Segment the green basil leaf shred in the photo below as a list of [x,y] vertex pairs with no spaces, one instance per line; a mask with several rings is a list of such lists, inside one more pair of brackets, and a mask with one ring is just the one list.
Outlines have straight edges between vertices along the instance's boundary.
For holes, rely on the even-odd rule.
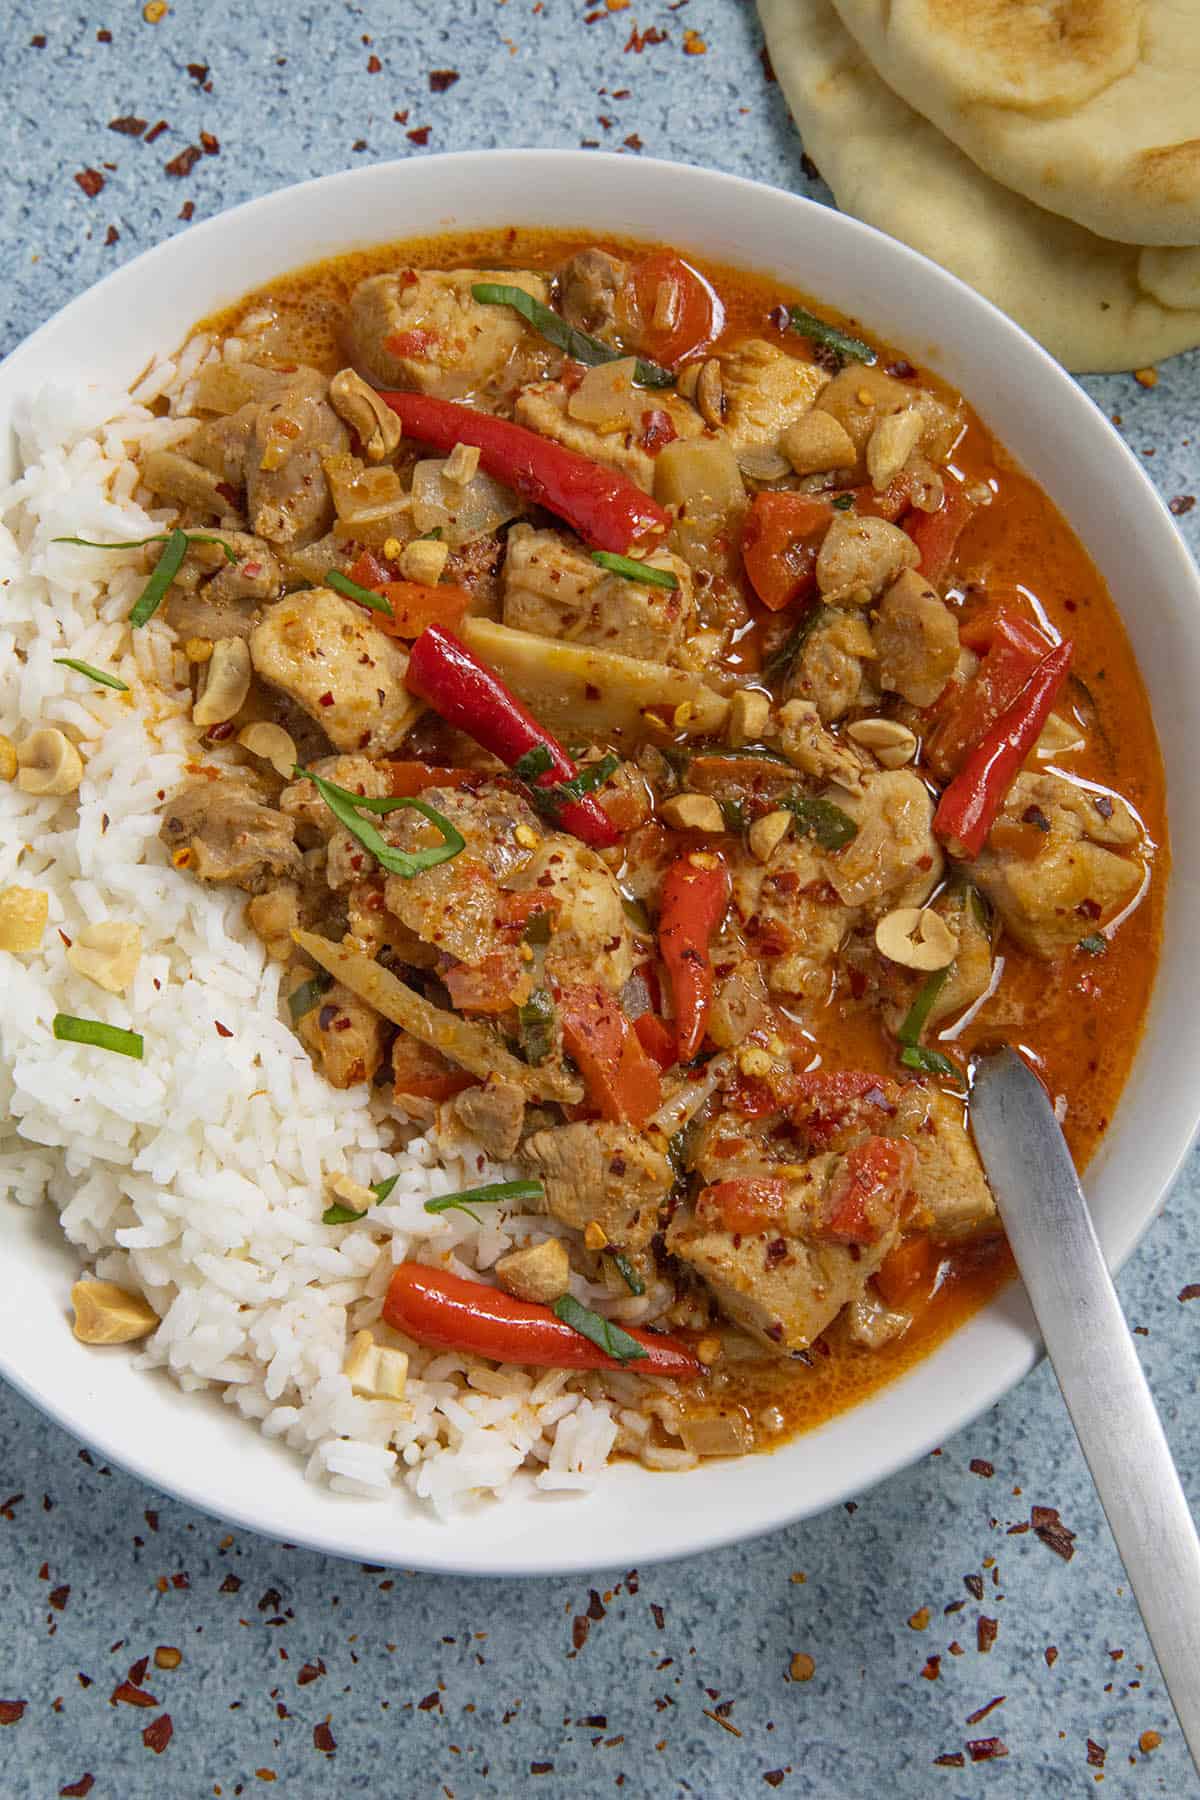
[[601,567],[628,580],[646,585],[675,590],[679,585],[678,576],[671,570],[661,569],[641,561],[606,551],[591,551],[591,560]]
[[495,1183],[434,1198],[424,1203],[424,1210],[431,1214],[439,1214],[452,1210],[469,1211],[472,1205],[543,1199],[545,1191],[541,1181],[534,1179]]
[[539,744],[522,754],[512,766],[512,773],[524,782],[531,783],[539,776],[549,771],[553,765],[553,760],[546,745]]
[[1088,954],[1095,955],[1104,954],[1108,948],[1108,940],[1101,934],[1097,933],[1086,936],[1078,941],[1078,948]]
[[375,1195],[377,1202],[381,1203],[387,1200],[400,1178],[399,1172],[396,1174],[372,1185],[372,1191]]
[[318,1005],[322,997],[333,984],[333,977],[323,970],[299,985],[288,997],[288,1007],[293,1024],[297,1023]]
[[645,1284],[627,1258],[621,1252],[613,1251],[609,1253],[615,1267],[631,1293],[639,1298],[645,1294]]
[[354,1222],[365,1215],[340,1203],[335,1203],[325,1210],[322,1215],[322,1223],[326,1225],[336,1225]]
[[129,692],[129,686],[123,680],[84,661],[66,657],[60,657],[53,659],[58,666],[64,666],[93,681],[119,692]]
[[143,1060],[144,1041],[141,1034],[94,1020],[81,1018],[63,1013],[56,1013],[52,1023],[53,1036],[56,1040],[73,1042],[99,1048],[137,1060]]
[[554,1037],[555,1007],[550,993],[545,988],[536,988],[518,1009],[518,1019],[521,1049],[526,1063],[536,1067],[546,1060],[553,1047]]
[[872,366],[878,360],[876,351],[867,343],[844,332],[801,307],[791,306],[789,310],[789,323],[792,330],[816,343],[834,351],[846,359]]
[[[109,550],[139,548],[152,543],[169,543],[174,535],[174,531],[152,534],[141,539],[110,542],[100,542],[75,536],[59,536],[50,541],[57,543],[64,543],[84,547]],[[187,543],[207,543],[220,545],[229,564],[236,564],[238,560],[237,554],[227,540],[217,535],[197,532],[186,532]]]
[[900,1060],[904,1066],[926,1073],[939,1075],[957,1080],[961,1083],[963,1079],[963,1073],[959,1066],[941,1053],[918,1045],[909,1045],[902,1050]]
[[897,1039],[902,1046],[911,1047],[917,1045],[940,992],[950,974],[953,962],[940,969],[932,972],[921,985],[897,1032]]
[[393,609],[385,596],[361,586],[337,570],[331,569],[326,574],[326,585],[348,598],[374,612],[394,617]]
[[[517,312],[541,335],[574,360],[589,366],[597,366],[622,359],[622,352],[612,349],[594,337],[572,326],[559,314],[519,287],[495,283],[479,283],[472,286],[472,297],[481,304],[507,305]],[[674,387],[676,378],[671,372],[647,360],[639,358],[635,362],[634,382],[639,386],[663,388]]]
[[620,1327],[584,1306],[570,1294],[564,1294],[553,1304],[553,1310],[558,1318],[615,1360],[626,1362],[645,1359],[649,1353],[638,1341]]
[[854,503],[854,498],[852,494],[845,492],[835,495],[831,503],[834,509],[841,511],[848,511],[853,509]]
[[792,813],[798,836],[812,835],[820,847],[829,851],[835,851],[845,847],[858,835],[858,825],[846,812],[831,801],[793,792],[778,799],[778,806]]
[[579,801],[604,784],[618,768],[620,759],[612,752],[597,761],[583,766],[574,777],[547,788],[535,787],[530,791],[535,808],[552,816],[557,814],[565,805]]
[[813,607],[776,649],[764,662],[762,672],[768,679],[782,679],[789,675],[794,664],[798,659],[812,633],[830,615],[830,609],[818,605]]
[[[465,839],[445,816],[429,804],[411,796],[377,798],[360,796],[296,764],[295,772],[297,779],[310,779],[333,814],[370,853],[387,872],[407,879],[453,858],[465,848]],[[434,825],[445,841],[440,846],[415,852],[408,852],[389,846],[376,829],[361,813],[387,814],[402,808],[417,811]]]
[[189,538],[183,530],[175,529],[168,536],[165,547],[154,570],[129,615],[130,628],[137,629],[145,625],[158,609],[181,567],[189,546]]

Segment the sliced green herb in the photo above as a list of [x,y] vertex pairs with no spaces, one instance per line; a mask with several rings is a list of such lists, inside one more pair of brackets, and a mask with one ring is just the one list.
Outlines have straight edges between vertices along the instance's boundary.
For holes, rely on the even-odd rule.
[[143,1037],[138,1033],[97,1021],[57,1012],[52,1023],[53,1034],[56,1040],[74,1042],[100,1048],[138,1060],[143,1058]]
[[601,567],[626,579],[647,585],[675,590],[679,585],[678,577],[673,571],[655,567],[644,562],[606,551],[591,551],[591,559]]
[[522,754],[512,766],[512,773],[526,783],[531,783],[539,776],[549,771],[553,765],[553,760],[547,746],[539,744]]
[[427,532],[420,535],[417,541],[440,541],[443,536],[443,527],[435,527]]
[[846,491],[834,496],[831,503],[834,509],[841,511],[850,511],[854,505],[854,496]]
[[519,1180],[496,1183],[443,1196],[425,1202],[424,1210],[432,1214],[439,1214],[452,1210],[462,1210],[477,1218],[471,1211],[472,1205],[524,1200],[540,1200],[545,1197],[543,1184],[537,1180]]
[[939,1052],[917,1045],[910,1045],[902,1050],[900,1060],[904,1066],[923,1072],[951,1078],[961,1082],[963,1078],[963,1072],[954,1062]]
[[[59,536],[50,541],[98,549],[123,549],[143,547],[152,543],[169,543],[175,535],[174,531],[153,534],[139,539],[104,543],[73,536]],[[222,537],[208,533],[186,532],[187,543],[209,543],[219,545],[224,552],[229,563],[235,565],[239,558],[231,545]]]
[[538,811],[552,820],[556,818],[564,806],[580,800],[607,781],[619,766],[620,759],[612,752],[595,762],[585,765],[571,778],[548,787],[531,785],[529,790],[531,802]]
[[949,975],[953,964],[949,964],[930,974],[922,984],[898,1030],[897,1037],[901,1045],[911,1047],[917,1045],[936,1001]]
[[400,1178],[399,1172],[396,1174],[383,1180],[376,1184],[372,1184],[372,1190],[379,1204],[387,1200]]
[[788,676],[814,630],[829,615],[829,609],[819,605],[812,608],[787,637],[768,657],[763,664],[762,674],[769,679],[782,679]]
[[359,585],[337,570],[330,569],[326,575],[326,585],[348,598],[372,611],[394,618],[393,609],[385,596]]
[[297,1023],[317,1006],[324,994],[333,983],[333,977],[322,970],[298,986],[288,997],[288,1007],[293,1023]]
[[83,661],[65,657],[53,658],[56,665],[64,666],[96,682],[119,692],[129,692],[128,684],[115,676]]
[[545,988],[536,988],[518,1009],[520,1047],[525,1061],[532,1066],[538,1066],[547,1058],[554,1046],[555,1008],[550,994]]
[[618,1326],[585,1307],[570,1294],[564,1294],[554,1304],[553,1309],[558,1318],[614,1359],[623,1362],[645,1359],[648,1353],[631,1335]]
[[1077,948],[1091,955],[1099,955],[1105,953],[1108,947],[1108,940],[1101,934],[1090,934],[1079,940]]
[[[621,359],[622,352],[612,349],[594,337],[572,326],[559,314],[517,286],[494,283],[479,283],[472,286],[472,297],[481,304],[507,305],[517,312],[544,337],[574,360],[590,366],[596,366]],[[675,386],[675,375],[651,362],[640,358],[636,360],[634,382],[640,386],[664,388]]]
[[793,792],[778,799],[778,806],[791,813],[796,823],[796,831],[799,836],[812,835],[821,848],[832,852],[843,848],[857,836],[858,826],[844,810],[829,800]]
[[[328,1226],[353,1222],[365,1216],[365,1208],[361,1211],[341,1203],[333,1203],[322,1215],[322,1222]],[[400,1177],[399,1173],[372,1185],[370,1191],[374,1197],[375,1203],[381,1203],[388,1198]]]
[[626,917],[638,932],[649,933],[652,929],[650,919],[644,904],[635,898],[622,893],[622,909]]
[[[333,814],[372,855],[387,872],[407,879],[453,858],[465,848],[465,839],[444,815],[427,803],[411,796],[379,798],[360,796],[296,764],[295,773],[298,779],[310,779]],[[435,826],[445,841],[440,846],[415,852],[407,852],[390,846],[371,823],[360,815],[363,811],[385,815],[401,808],[415,810]]]
[[793,306],[789,308],[790,328],[815,343],[832,350],[845,359],[872,365],[877,361],[877,353],[867,343],[844,332],[801,307]]
[[189,546],[188,535],[177,528],[168,535],[166,545],[152,574],[130,612],[129,622],[132,629],[143,627],[157,610],[181,567]]
[[728,832],[740,835],[746,830],[747,818],[745,805],[740,799],[732,798],[718,800],[724,826]]
[[522,934],[523,942],[533,947],[545,946],[549,943],[552,929],[551,913],[543,907],[529,916]]
[[621,1252],[611,1251],[609,1253],[618,1272],[632,1294],[639,1297],[645,1294],[645,1284],[629,1260]]

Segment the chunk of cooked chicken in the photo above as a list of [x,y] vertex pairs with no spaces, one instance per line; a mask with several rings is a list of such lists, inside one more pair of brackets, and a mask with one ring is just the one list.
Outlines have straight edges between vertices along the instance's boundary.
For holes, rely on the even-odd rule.
[[696,437],[705,430],[697,412],[674,394],[660,390],[645,390],[645,407],[638,427],[602,432],[593,425],[572,417],[569,412],[570,391],[561,380],[545,380],[526,385],[515,402],[514,415],[518,423],[628,477],[648,492],[654,487],[655,456],[643,444],[652,412],[665,413],[673,429],[675,439]]
[[639,1133],[625,1126],[601,1122],[582,1121],[537,1132],[525,1139],[522,1155],[539,1173],[545,1185],[545,1209],[562,1222],[582,1231],[592,1222],[599,1224],[612,1248],[634,1254],[646,1249],[658,1227],[659,1215],[675,1179],[670,1162]]
[[841,903],[829,882],[829,860],[810,840],[787,836],[775,847],[766,866],[741,855],[733,863],[733,901],[749,951],[763,962],[768,987],[772,993],[803,996],[818,1004],[829,997],[833,961],[859,917],[857,910]]
[[914,567],[920,556],[914,541],[896,526],[883,519],[840,512],[836,513],[821,543],[816,562],[816,577],[821,596],[829,604],[866,605],[904,569]]
[[847,1303],[864,1293],[866,1282],[898,1239],[900,1207],[910,1184],[914,1157],[905,1141],[872,1137],[843,1155],[826,1153],[765,1177],[720,1181],[702,1191],[692,1209],[678,1212],[667,1233],[667,1249],[703,1278],[725,1314],[773,1353],[782,1354],[807,1349]]
[[207,517],[219,517],[233,509],[228,493],[221,492],[223,484],[220,476],[179,451],[172,449],[159,449],[146,452],[141,465],[142,480],[152,493],[190,508]]
[[402,646],[373,626],[367,613],[328,588],[316,588],[287,597],[271,607],[250,635],[251,658],[256,673],[296,701],[325,731],[338,750],[383,754],[397,747],[423,708],[404,686],[409,657]]
[[549,297],[546,277],[531,272],[458,269],[453,271],[407,269],[368,278],[353,291],[346,321],[350,357],[356,368],[377,387],[414,389],[443,398],[462,398],[498,379],[518,346],[534,341],[520,316],[509,307],[477,303],[470,291],[475,284],[498,283],[519,288],[545,304]]
[[816,364],[795,357],[763,340],[750,338],[720,358],[725,399],[725,414],[721,429],[738,457],[781,452],[781,437],[795,420],[807,413],[830,377]]
[[885,591],[870,632],[878,658],[877,676],[882,689],[895,692],[920,709],[933,705],[956,670],[960,653],[958,629],[954,615],[926,580],[911,568],[903,570]]
[[555,832],[544,838],[520,881],[552,906],[552,934],[544,956],[547,975],[562,987],[587,979],[598,979],[613,992],[619,992],[631,975],[634,966],[633,933],[615,877],[597,853],[567,834]]
[[244,484],[246,460],[260,406],[258,401],[244,405],[232,413],[200,423],[186,442],[187,455],[196,463],[209,470],[221,481],[238,492]]
[[1120,799],[1077,787],[1060,776],[1044,773],[1019,775],[984,848],[973,865],[974,879],[999,912],[1005,927],[1022,946],[1047,959],[1063,954],[1131,901],[1145,876],[1142,862],[1105,846],[1133,847],[1140,835],[1136,820]]
[[786,689],[787,697],[803,699],[815,704],[822,720],[829,723],[842,717],[850,708],[863,703],[864,682],[869,674],[865,665],[873,665],[877,654],[870,630],[860,614],[830,608],[810,632],[790,674]]
[[248,776],[231,776],[193,781],[165,801],[160,836],[175,864],[203,880],[236,886],[256,895],[280,880],[298,880],[304,867],[294,840],[294,822],[265,803]]
[[859,791],[837,796],[837,802],[857,824],[857,834],[845,848],[828,858],[828,879],[845,905],[866,906],[872,916],[894,908],[921,905],[942,876],[943,856],[932,832],[933,800],[921,779],[908,769],[868,774]]
[[523,1127],[527,1095],[518,1085],[492,1074],[484,1084],[467,1088],[452,1101],[451,1109],[463,1129],[479,1143],[490,1158],[500,1161],[509,1161],[516,1152]]
[[933,1085],[927,1091],[927,1112],[923,1125],[908,1138],[916,1153],[916,1164],[911,1186],[915,1201],[908,1228],[928,1229],[938,1242],[949,1243],[999,1233],[999,1217],[980,1159],[964,1122],[962,1105]]
[[[539,821],[524,797],[508,789],[488,784],[475,791],[434,787],[420,797],[444,816],[464,836],[465,848],[457,856],[423,871],[417,880],[389,874],[384,887],[387,909],[423,941],[470,967],[480,967],[490,955],[503,954],[510,963],[513,980],[518,972],[520,942],[526,914],[508,888],[533,867],[534,849],[542,837]],[[418,811],[402,808],[380,820],[381,833],[391,845],[411,852],[441,843],[441,833]]]
[[245,459],[247,515],[253,531],[274,544],[294,546],[322,535],[334,520],[333,500],[323,465],[326,458],[346,454],[350,439],[345,425],[326,399],[323,382],[320,396],[311,392],[307,384],[258,409]]
[[625,579],[598,566],[578,543],[555,531],[517,524],[510,531],[504,570],[504,623],[513,628],[613,650],[652,661],[687,667],[698,666],[688,651],[697,620],[691,570],[683,560],[664,549],[651,553],[646,562],[676,576],[674,589]]
[[589,333],[614,348],[619,347],[616,320],[617,298],[628,277],[628,265],[620,259],[596,247],[589,247],[573,255],[558,273],[557,281],[559,309],[568,323]]
[[302,1016],[297,1025],[298,1036],[334,1088],[344,1089],[372,1080],[384,1061],[392,1027],[361,999],[340,983],[334,982],[316,1006]]
[[543,1304],[551,1303],[569,1290],[571,1269],[569,1255],[561,1239],[551,1237],[509,1253],[496,1262],[493,1271],[502,1287],[520,1299]]

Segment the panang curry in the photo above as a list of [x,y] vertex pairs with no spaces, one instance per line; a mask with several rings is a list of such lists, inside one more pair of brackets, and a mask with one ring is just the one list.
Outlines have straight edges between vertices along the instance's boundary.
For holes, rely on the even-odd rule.
[[[768,1445],[860,1397],[926,1350],[994,1290],[1010,1269],[994,1204],[964,1120],[973,1051],[983,1041],[1013,1042],[1047,1084],[1081,1165],[1112,1118],[1154,974],[1164,850],[1163,781],[1141,681],[1104,586],[1060,517],[959,398],[908,360],[774,282],[658,250],[518,231],[399,245],[313,267],[250,297],[213,325],[228,353],[199,372],[191,436],[143,459],[146,488],[178,513],[143,600],[163,607],[195,671],[195,721],[220,752],[164,803],[162,833],[177,868],[245,891],[248,923],[283,964],[293,1028],[330,1084],[385,1087],[400,1131],[458,1127],[513,1177],[452,1198],[461,1207],[540,1210],[548,1231],[470,1278],[442,1264],[400,1264],[383,1315],[404,1338],[507,1362],[671,1380],[693,1452],[722,1455]],[[378,1192],[348,1184],[326,1222],[367,1230]],[[575,1270],[609,1297],[589,1308],[568,1291]]]

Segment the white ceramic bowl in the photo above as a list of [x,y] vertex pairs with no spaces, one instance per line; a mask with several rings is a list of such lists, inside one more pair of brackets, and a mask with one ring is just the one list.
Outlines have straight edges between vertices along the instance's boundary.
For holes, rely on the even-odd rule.
[[[192,229],[117,271],[42,327],[0,368],[0,480],[8,479],[13,397],[52,375],[135,377],[153,349],[175,347],[194,320],[292,267],[381,240],[515,222],[628,234],[777,275],[852,315],[949,379],[1058,504],[1090,552],[1124,616],[1150,695],[1167,767],[1174,860],[1162,963],[1145,1038],[1115,1120],[1086,1184],[1109,1262],[1121,1263],[1152,1221],[1187,1150],[1200,1112],[1200,1035],[1195,930],[1200,869],[1200,784],[1195,773],[1194,696],[1200,689],[1200,581],[1160,499],[1109,423],[1054,361],[990,304],[910,249],[836,212],[750,182],[689,167],[603,155],[538,150],[465,154],[359,169],[277,192]],[[4,1207],[0,1303],[0,1372],[47,1413],[105,1457],[212,1513],[267,1534],[365,1561],[463,1573],[539,1573],[647,1563],[767,1531],[857,1494],[929,1450],[997,1399],[1029,1370],[1040,1350],[1030,1311],[1018,1287],[1005,1293],[910,1373],[866,1403],[770,1455],[710,1464],[678,1477],[617,1466],[588,1497],[525,1494],[447,1525],[414,1513],[403,1498],[377,1503],[342,1498],[305,1482],[299,1458],[268,1443],[214,1398],[181,1394],[164,1377],[136,1372],[127,1356],[85,1349],[71,1337],[64,1304],[76,1262],[51,1213]]]

